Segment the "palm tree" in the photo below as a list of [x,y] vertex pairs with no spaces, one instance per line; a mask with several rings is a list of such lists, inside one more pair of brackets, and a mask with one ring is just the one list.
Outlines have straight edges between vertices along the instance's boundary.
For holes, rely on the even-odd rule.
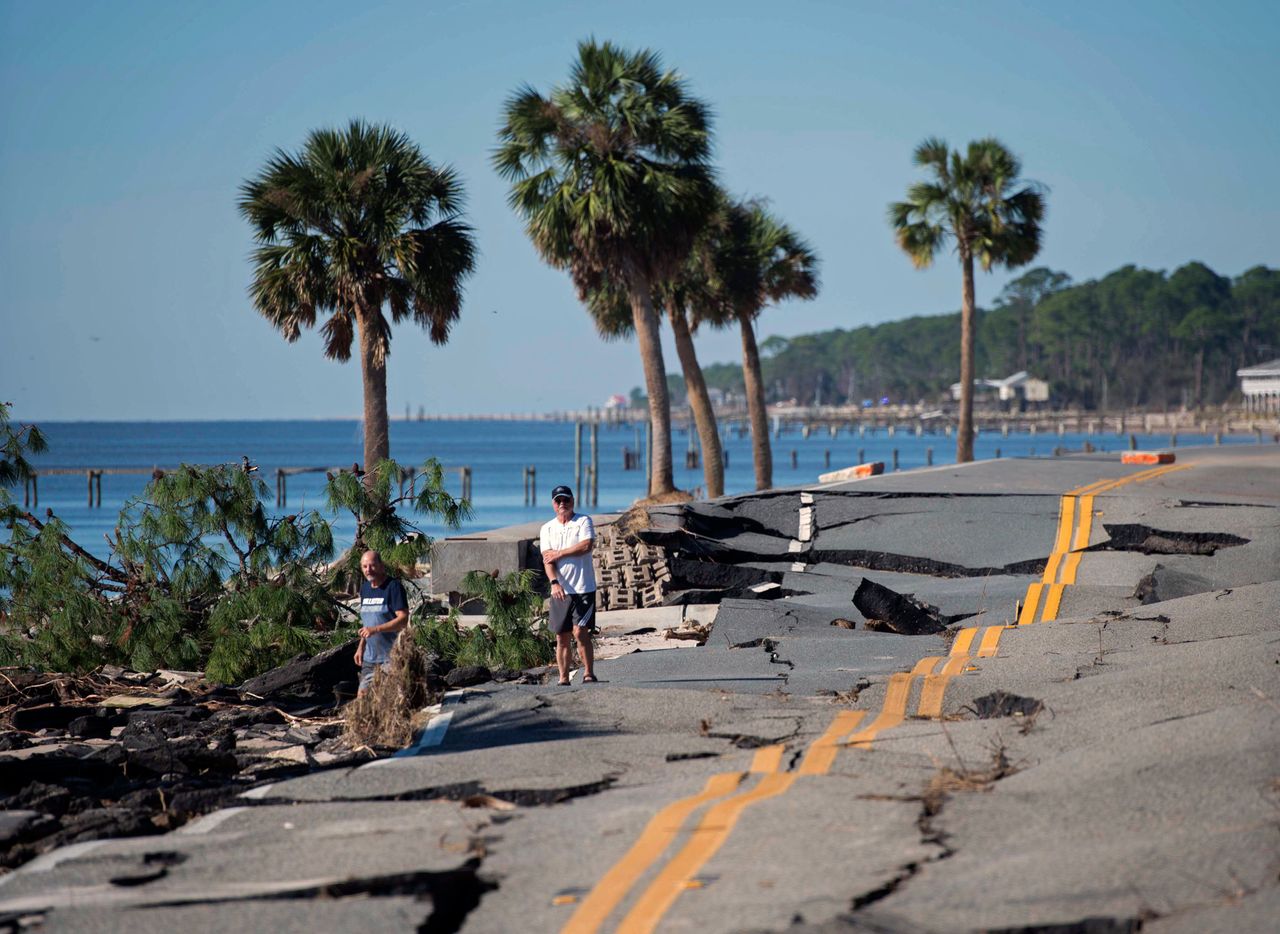
[[1028,263],[1039,253],[1045,209],[1044,188],[1036,182],[1020,180],[1021,162],[996,139],[988,138],[971,142],[966,153],[954,152],[940,139],[928,138],[914,152],[914,164],[933,173],[932,180],[914,183],[907,191],[907,201],[890,203],[888,214],[898,245],[907,253],[916,269],[928,268],[945,242],[953,241],[961,263],[963,281],[961,327],[960,417],[957,444],[957,463],[973,460],[973,407],[975,310],[974,261],[976,257],[985,272],[1000,264],[1012,269]]
[[754,322],[767,305],[789,299],[813,299],[819,290],[817,255],[803,239],[768,211],[761,201],[723,205],[714,227],[711,261],[713,286],[708,303],[695,308],[695,325],[705,320],[718,327],[738,323],[742,342],[744,386],[752,434],[753,460],[757,490],[770,489],[773,484],[767,408]]
[[259,175],[241,185],[240,213],[252,224],[257,242],[254,276],[249,290],[255,307],[291,342],[316,323],[318,311],[329,315],[321,327],[327,358],[348,361],[357,332],[363,384],[364,466],[371,481],[376,465],[389,458],[386,370],[392,324],[408,319],[427,329],[434,343],[443,345],[460,313],[463,280],[474,270],[475,250],[471,228],[461,221],[462,186],[451,168],[434,166],[407,136],[389,127],[352,121],[345,130],[315,129],[296,155],[277,150]]
[[[695,428],[699,437],[707,498],[716,498],[724,494],[724,474],[723,455],[714,410],[694,345],[687,310],[692,301],[708,301],[709,284],[705,264],[706,237],[700,237],[685,263],[672,279],[666,280],[658,286],[652,299],[655,307],[665,309],[671,326]],[[600,336],[607,341],[633,335],[634,329],[629,300],[615,289],[603,288],[588,295],[587,303]]]
[[617,288],[627,296],[643,366],[653,428],[649,496],[673,492],[669,405],[657,314],[652,298],[655,286],[682,262],[713,204],[715,188],[710,164],[710,119],[707,107],[687,93],[682,78],[662,69],[659,57],[651,51],[628,52],[610,43],[580,42],[568,83],[544,95],[525,85],[506,102],[494,166],[512,185],[508,202],[524,218],[528,235],[546,263],[569,271],[583,301],[600,288]]

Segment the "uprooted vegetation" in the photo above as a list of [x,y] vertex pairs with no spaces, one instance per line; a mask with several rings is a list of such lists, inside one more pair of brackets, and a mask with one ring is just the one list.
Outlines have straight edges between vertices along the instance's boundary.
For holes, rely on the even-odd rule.
[[413,728],[413,715],[427,704],[429,698],[426,680],[426,666],[423,654],[410,639],[399,639],[393,646],[387,667],[376,672],[370,687],[346,706],[343,739],[353,747],[404,747],[411,739]]
[[[92,676],[67,676],[8,669],[0,673],[0,719],[8,729],[0,734],[0,750],[21,750],[18,755],[0,757],[0,807],[16,816],[0,837],[0,865],[11,869],[56,846],[97,839],[163,833],[218,808],[255,783],[299,774],[313,768],[359,762],[363,757],[340,742],[341,720],[318,709],[310,696],[291,701],[287,688],[269,702],[214,685],[190,673],[132,673],[105,666]],[[309,690],[301,678],[289,687],[306,695]],[[340,650],[349,658],[353,645]]]
[[[0,756],[0,808],[30,815],[11,823],[0,837],[0,867],[15,867],[52,847],[101,838],[162,833],[223,805],[253,785],[319,769],[356,764],[381,751],[406,744],[422,721],[414,715],[451,685],[503,676],[477,666],[456,667],[410,638],[397,640],[390,671],[378,675],[370,692],[341,712],[334,705],[356,693],[355,638],[314,655],[302,654],[231,689],[211,682],[195,671],[132,672],[106,664],[87,675],[50,674],[19,668],[0,668],[0,750],[21,750],[20,756]],[[507,597],[506,610],[492,602],[491,625],[476,636],[487,644],[506,645],[502,626],[524,625],[530,632],[528,580],[492,580],[490,591]],[[595,793],[585,787],[558,790],[560,796]],[[545,633],[537,644],[540,659],[547,652]],[[537,799],[538,793],[521,793],[520,801]]]
[[479,597],[486,607],[487,621],[475,626],[463,626],[456,610],[445,616],[429,617],[414,625],[415,639],[421,648],[458,667],[467,666],[519,670],[549,663],[554,659],[555,642],[546,625],[542,597],[535,588],[535,571],[525,570],[498,577],[482,572],[469,572],[463,580],[463,591],[469,597]]
[[[469,513],[469,504],[453,499],[444,489],[441,469],[433,460],[422,466],[417,494],[394,496],[391,487],[403,471],[394,461],[384,461],[369,477],[356,470],[330,474],[326,490],[330,512],[353,514],[357,527],[356,542],[335,564],[332,525],[317,512],[273,516],[266,508],[267,488],[248,459],[239,464],[184,466],[155,478],[121,510],[105,559],[95,555],[73,539],[71,531],[50,509],[40,518],[16,504],[0,484],[0,518],[8,527],[8,540],[0,544],[0,664],[82,674],[106,664],[141,671],[161,669],[202,670],[217,682],[234,683],[274,667],[300,653],[313,653],[348,640],[359,618],[341,599],[353,592],[360,553],[369,547],[380,551],[392,573],[411,578],[432,544],[399,510],[435,517],[455,528]],[[7,407],[0,407],[0,479],[12,484],[32,472],[25,455],[44,449],[38,431],[9,424]]]

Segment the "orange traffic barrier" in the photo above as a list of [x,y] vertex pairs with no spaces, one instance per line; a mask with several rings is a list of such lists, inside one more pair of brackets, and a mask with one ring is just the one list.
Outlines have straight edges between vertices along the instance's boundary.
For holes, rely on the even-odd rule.
[[1175,462],[1176,456],[1173,452],[1162,451],[1158,452],[1124,452],[1120,461],[1124,464],[1141,464],[1145,465],[1156,464],[1170,464]]
[[825,483],[846,481],[879,475],[884,472],[885,463],[876,461],[818,475],[819,482]]

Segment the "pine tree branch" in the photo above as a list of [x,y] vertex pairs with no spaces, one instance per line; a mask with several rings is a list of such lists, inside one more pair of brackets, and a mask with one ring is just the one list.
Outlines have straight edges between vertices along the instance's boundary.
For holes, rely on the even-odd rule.
[[218,509],[216,514],[218,525],[225,539],[238,558],[241,576],[243,578],[248,576],[246,561],[247,557],[245,552],[240,549],[230,531],[225,519],[226,506],[219,498],[215,492],[210,495]]
[[[74,554],[81,558],[109,579],[119,584],[125,585],[129,584],[129,578],[121,572],[89,553],[63,533],[59,538],[62,545]],[[24,512],[18,516],[40,532],[44,530],[46,525],[29,512]]]

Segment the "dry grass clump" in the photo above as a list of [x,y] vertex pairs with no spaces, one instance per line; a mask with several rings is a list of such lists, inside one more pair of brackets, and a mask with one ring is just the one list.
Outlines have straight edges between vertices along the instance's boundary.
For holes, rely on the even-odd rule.
[[957,768],[943,766],[932,776],[922,795],[926,814],[930,816],[940,811],[948,796],[956,792],[988,791],[995,782],[1018,772],[1020,768],[1009,761],[1004,745],[996,741],[991,750],[991,758],[986,766],[970,767],[960,760]]
[[614,528],[625,540],[634,541],[637,534],[650,527],[651,522],[648,510],[638,502],[624,512],[614,524]]
[[392,648],[388,669],[377,671],[368,690],[347,705],[344,712],[346,720],[343,739],[352,748],[385,746],[402,747],[409,743],[413,731],[412,718],[415,713],[433,700],[426,684],[426,660],[411,637],[400,637]]
[[682,629],[666,629],[663,637],[668,640],[676,640],[695,641],[699,645],[705,645],[712,629],[712,625],[693,622]]

